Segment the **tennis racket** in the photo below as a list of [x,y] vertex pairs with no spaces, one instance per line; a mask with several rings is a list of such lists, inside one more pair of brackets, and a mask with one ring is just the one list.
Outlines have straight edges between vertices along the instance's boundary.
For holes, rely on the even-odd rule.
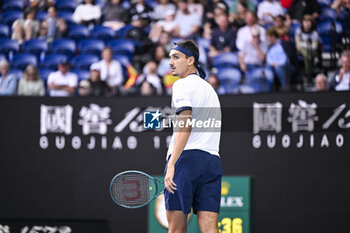
[[128,170],[130,171],[125,171],[118,174],[112,179],[110,186],[110,194],[114,202],[120,206],[127,208],[139,208],[145,206],[161,194],[163,193],[164,186],[162,181],[158,180],[151,176],[143,172],[134,170]]

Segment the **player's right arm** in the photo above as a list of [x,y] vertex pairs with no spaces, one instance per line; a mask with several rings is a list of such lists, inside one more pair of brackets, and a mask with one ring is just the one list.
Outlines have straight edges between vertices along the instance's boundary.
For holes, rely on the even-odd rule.
[[175,136],[174,146],[172,154],[168,162],[166,174],[164,180],[165,187],[170,193],[174,193],[176,189],[176,185],[173,180],[175,171],[175,165],[177,161],[184,149],[186,145],[191,132],[191,126],[190,124],[186,124],[186,122],[191,120],[191,115],[192,111],[190,110],[183,110],[185,111],[181,111],[178,115],[178,121],[179,121]]

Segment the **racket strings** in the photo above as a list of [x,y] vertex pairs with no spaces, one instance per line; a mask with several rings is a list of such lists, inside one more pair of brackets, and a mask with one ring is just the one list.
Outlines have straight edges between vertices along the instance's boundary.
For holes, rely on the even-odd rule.
[[153,181],[148,177],[142,174],[136,173],[127,173],[122,175],[121,175],[115,179],[112,185],[112,193],[114,198],[119,204],[132,207],[140,206],[146,204],[154,197],[149,194],[154,191],[154,185],[152,185]]

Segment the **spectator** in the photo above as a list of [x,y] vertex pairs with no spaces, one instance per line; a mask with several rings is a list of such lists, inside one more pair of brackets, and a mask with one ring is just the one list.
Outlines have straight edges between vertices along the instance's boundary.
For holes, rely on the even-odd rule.
[[9,74],[10,67],[10,63],[6,60],[1,60],[0,63],[0,75],[1,73],[0,82],[0,96],[3,95],[1,96],[8,95],[6,96],[12,95],[16,95],[17,89],[17,77],[13,74]]
[[40,79],[39,73],[35,65],[28,65],[25,70],[23,77],[20,79],[18,87],[18,95],[31,96],[44,96],[45,94],[45,88],[43,80]]
[[289,9],[293,1],[294,0],[280,0],[281,5],[285,10],[286,11]]
[[41,23],[38,36],[39,39],[43,39],[48,41],[48,37],[49,25],[47,21],[45,20]]
[[148,25],[153,19],[153,8],[147,4],[146,5],[145,0],[136,0],[136,3],[132,4],[129,10],[131,19],[135,16],[138,16],[148,21]]
[[304,63],[304,69],[306,76],[310,78],[314,76],[313,73],[317,64],[321,65],[321,40],[319,35],[316,29],[316,23],[312,16],[308,15],[305,15],[301,23],[301,28],[297,28],[295,34],[295,41],[297,50],[299,54],[303,57]]
[[133,41],[137,44],[135,53],[133,55],[133,63],[134,67],[138,70],[141,70],[144,65],[150,60],[152,59],[151,55],[151,51],[152,53],[154,47],[154,43],[148,38],[148,27],[147,27],[149,22],[148,18],[143,18],[143,15],[134,15],[132,18],[131,27],[127,30],[124,37]]
[[153,87],[152,84],[146,81],[142,83],[140,87],[140,95],[143,96],[154,96],[156,92],[155,87],[154,89],[154,85]]
[[175,20],[177,24],[174,35],[175,37],[184,38],[188,38],[196,35],[200,28],[201,23],[201,19],[196,14],[189,11],[188,9],[188,5],[186,1],[187,0],[181,0],[177,2],[178,9],[176,15]]
[[50,6],[47,11],[48,13],[48,18],[41,23],[39,34],[39,38],[47,40],[47,42],[51,43],[54,39],[58,38],[61,38],[65,36],[67,30],[67,26],[64,20],[65,19],[58,19],[57,16],[57,8],[54,6]]
[[56,26],[57,28],[55,36],[55,39],[59,38],[63,38],[66,37],[68,29],[68,26],[66,20],[62,18],[58,18],[57,21]]
[[96,5],[94,0],[84,0],[82,3],[77,6],[74,12],[72,17],[73,17],[74,22],[88,26],[91,28],[92,27],[100,22],[101,14],[101,9],[99,5]]
[[157,73],[162,76],[164,77],[170,70],[169,63],[168,65],[170,58],[169,60],[168,53],[166,53],[165,47],[161,45],[159,45],[155,48],[153,56],[155,61],[158,63],[158,68]]
[[237,30],[242,27],[246,25],[245,20],[248,10],[247,5],[245,1],[238,1],[237,4],[237,9],[235,14],[230,11],[230,22],[234,22],[232,24],[234,29]]
[[350,0],[336,0],[332,3],[331,7],[337,11],[337,18],[339,18],[342,24],[343,30],[342,46],[344,50],[350,49]]
[[36,13],[36,9],[34,8],[29,8],[25,10],[24,17],[26,19],[19,19],[15,20],[12,26],[13,33],[12,34],[12,39],[16,40],[21,44],[25,41],[32,39],[37,38],[40,28],[40,23],[39,21],[35,19]]
[[163,32],[165,32],[171,35],[174,33],[175,29],[177,26],[177,24],[174,19],[175,15],[175,11],[169,10],[166,14],[165,20],[159,20],[157,23],[153,24],[153,25],[149,34],[149,38],[154,42],[158,42],[161,34]]
[[[201,1],[203,6],[205,6],[205,20],[215,24],[215,20],[214,19],[219,15],[224,14],[228,14],[228,10],[229,8],[225,1],[221,0],[214,0],[210,1]],[[211,26],[215,26],[217,25],[213,25]]]
[[118,30],[123,27],[124,27],[127,22],[128,24],[129,19],[129,15],[127,10],[123,8],[121,4],[123,0],[108,0],[108,1],[105,8],[104,9],[104,20],[103,24],[104,26],[112,28],[114,30]]
[[79,82],[78,91],[79,96],[85,97],[90,96],[91,92],[91,88],[90,83],[89,81],[84,79]]
[[347,50],[343,52],[341,56],[341,68],[336,73],[330,82],[330,90],[335,91],[349,91],[350,89],[350,50]]
[[268,67],[271,67],[274,72],[275,75],[278,79],[281,89],[281,90],[285,91],[289,90],[290,84],[289,70],[288,57],[283,48],[281,41],[277,32],[274,28],[269,28],[266,33],[267,38],[269,42],[271,45],[266,54],[266,63]]
[[279,15],[284,15],[284,11],[279,1],[273,0],[264,0],[258,4],[258,8],[257,12],[258,18],[261,23],[265,25],[268,24],[273,23],[274,16],[275,17]]
[[331,8],[336,10],[339,18],[341,14],[341,13],[343,10],[347,10],[347,12],[350,8],[350,1],[348,0],[334,0],[331,5]]
[[55,1],[53,0],[29,0],[29,3],[30,7],[35,8],[38,10],[47,10],[49,7],[54,5]]
[[212,23],[213,28],[219,26],[216,23],[218,17],[220,17],[222,15],[228,15],[228,6],[223,2],[217,2],[214,6],[213,24]]
[[[142,88],[142,87],[145,82],[150,84],[153,90],[154,90],[153,95],[162,95],[163,93],[162,77],[157,74],[158,65],[157,64],[155,61],[149,61],[145,66],[143,73],[138,77],[136,84],[140,86],[141,90]],[[150,88],[146,88],[144,89],[148,89]]]
[[75,91],[78,84],[78,78],[76,74],[71,72],[70,71],[70,65],[68,60],[63,59],[58,66],[58,71],[53,72],[49,74],[47,84],[49,90],[49,94],[50,96],[59,97],[63,97],[74,96]]
[[244,14],[244,12],[242,10],[243,8],[252,12],[255,12],[256,8],[255,1],[251,0],[235,0],[237,1],[233,1],[231,5],[229,10],[230,16],[231,21],[242,19],[244,20],[244,16],[242,18],[242,13]]
[[323,74],[321,73],[317,75],[315,79],[315,91],[328,91],[328,82],[327,77]]
[[[90,69],[90,76],[88,80],[82,80],[79,85],[79,94],[85,96],[96,96],[94,97],[103,96],[110,96],[110,91],[108,86],[105,82],[101,80],[100,69],[99,71],[99,66],[95,64],[93,64]],[[82,81],[86,81],[85,83]]]
[[173,46],[173,44],[171,42],[171,36],[168,34],[170,33],[162,32],[159,38],[159,45],[160,45],[164,46],[165,50],[165,53],[168,54],[169,54],[170,51]]
[[147,27],[149,23],[149,19],[144,15],[135,15],[132,17],[131,26],[127,31],[126,30],[125,37],[129,39],[136,40],[143,43],[141,47],[145,44],[147,45],[149,43],[148,36]]
[[48,26],[47,40],[48,42],[52,42],[54,39],[58,37],[58,33],[57,20],[58,20],[57,15],[57,8],[54,6],[52,6],[47,9],[48,17],[46,21]]
[[293,1],[288,11],[287,18],[288,21],[292,20],[301,21],[303,17],[303,16],[307,14],[312,16],[315,19],[319,16],[320,12],[320,6],[317,0],[293,0]]
[[235,33],[232,28],[229,27],[228,15],[220,15],[217,19],[217,21],[218,27],[213,29],[211,39],[210,52],[210,56],[216,56],[223,52],[232,52],[236,50],[235,43],[236,36]]
[[101,53],[102,60],[98,62],[91,65],[95,69],[101,70],[100,71],[100,78],[101,80],[106,82],[111,91],[111,95],[119,95],[121,89],[124,82],[123,70],[121,65],[117,60],[113,59],[113,53],[111,47],[107,47],[102,50],[102,55]]
[[256,16],[254,12],[248,11],[246,15],[245,21],[247,25],[239,29],[237,33],[236,44],[237,49],[240,50],[241,50],[246,42],[250,42],[252,39],[252,32],[251,28],[253,28],[253,27],[258,29],[260,34],[260,40],[263,42],[267,41],[266,40],[265,33],[265,29],[256,23]]
[[214,89],[219,95],[225,94],[225,91],[221,85],[219,78],[215,75],[214,74],[210,74],[207,80],[208,82]]
[[244,72],[258,66],[263,66],[265,59],[266,53],[268,48],[268,44],[260,39],[260,29],[257,27],[252,27],[251,29],[252,37],[251,41],[245,41],[244,45],[239,53],[239,62],[241,71]]
[[283,41],[290,41],[290,27],[286,21],[284,15],[279,15],[273,18],[275,19],[273,20],[274,24],[273,26],[275,30],[276,30],[280,37]]
[[166,18],[167,14],[167,12],[171,12],[171,11],[175,12],[176,10],[176,8],[174,4],[169,2],[169,0],[158,0],[159,3],[155,6],[153,11],[154,19],[157,20],[163,20]]
[[198,0],[187,0],[188,4],[188,8],[190,12],[191,12],[198,15],[199,18],[202,19],[204,14],[204,9],[203,5],[198,2]]

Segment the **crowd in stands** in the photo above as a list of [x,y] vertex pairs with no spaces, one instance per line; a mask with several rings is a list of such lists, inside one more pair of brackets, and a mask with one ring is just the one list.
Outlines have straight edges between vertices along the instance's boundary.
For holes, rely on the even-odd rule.
[[51,96],[105,96],[109,97],[135,95],[150,96],[171,94],[171,86],[178,79],[170,73],[168,54],[174,42],[186,39],[192,39],[198,43],[200,54],[200,60],[207,73],[207,80],[219,94],[228,94],[295,91],[350,91],[350,0],[168,0],[0,0],[0,95]]

